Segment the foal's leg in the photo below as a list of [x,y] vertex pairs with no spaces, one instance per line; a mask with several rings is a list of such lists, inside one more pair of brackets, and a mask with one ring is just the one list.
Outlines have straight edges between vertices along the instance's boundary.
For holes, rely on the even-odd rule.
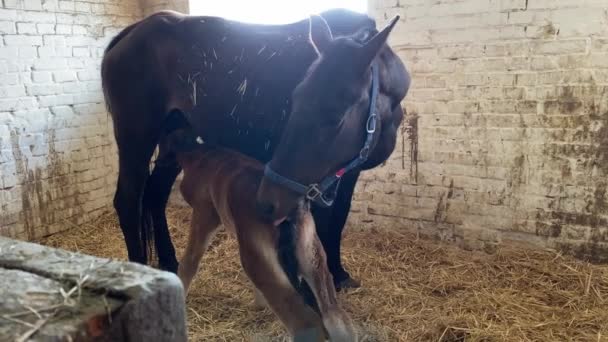
[[338,303],[332,276],[327,267],[326,260],[326,256],[322,245],[316,234],[314,226],[314,222],[311,215],[303,215],[299,221],[298,232],[298,236],[296,240],[296,257],[298,261],[300,272],[314,293],[323,321],[332,341],[356,341],[357,338],[353,324],[347,313],[342,309]]
[[[276,243],[276,233],[270,226],[262,225],[238,225],[237,232],[241,262],[246,273],[250,279],[263,295],[269,306],[286,327],[295,340],[308,341],[324,341],[324,334],[323,327],[318,315],[306,304],[298,293],[293,287],[281,267],[277,256]],[[304,335],[309,336],[315,336],[315,340],[305,339]]]
[[182,282],[187,295],[189,286],[198,269],[200,261],[212,240],[219,226],[220,220],[216,211],[210,201],[203,203],[196,203],[193,207],[193,212],[190,232],[186,249],[183,255],[178,268],[178,275]]
[[254,286],[254,307],[260,309],[267,307],[268,307],[268,304],[266,300],[263,295],[258,288]]

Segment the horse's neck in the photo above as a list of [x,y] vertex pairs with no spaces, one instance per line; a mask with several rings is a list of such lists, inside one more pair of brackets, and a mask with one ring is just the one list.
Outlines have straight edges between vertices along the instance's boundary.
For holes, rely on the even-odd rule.
[[188,96],[196,97],[190,120],[196,131],[206,139],[233,148],[259,159],[267,159],[270,155],[272,147],[280,136],[281,131],[290,111],[289,103],[293,90],[302,79],[315,58],[315,54],[304,30],[293,29],[269,33],[265,32],[257,34],[246,32],[239,27],[230,27],[225,29],[225,34],[199,34],[194,41],[194,45],[186,48],[189,53],[184,54],[179,80]]

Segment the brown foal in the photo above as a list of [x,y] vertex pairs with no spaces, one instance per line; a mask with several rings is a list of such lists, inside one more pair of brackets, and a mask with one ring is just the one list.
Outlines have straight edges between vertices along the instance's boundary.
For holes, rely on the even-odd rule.
[[181,192],[185,200],[193,209],[192,223],[187,247],[180,263],[178,273],[186,292],[199,267],[199,263],[221,223],[237,238],[242,266],[255,287],[263,296],[269,306],[282,322],[295,340],[306,333],[314,335],[316,340],[324,340],[325,330],[331,341],[356,341],[357,337],[351,319],[338,303],[332,277],[326,265],[326,256],[315,230],[314,222],[307,205],[301,205],[291,217],[294,227],[293,252],[297,261],[298,275],[305,280],[314,294],[321,317],[308,305],[290,281],[279,260],[278,251],[279,227],[261,220],[256,213],[255,194],[263,174],[263,166],[257,161],[234,151],[217,147],[210,147],[203,144],[193,151],[177,153],[177,159],[185,174],[181,186]]

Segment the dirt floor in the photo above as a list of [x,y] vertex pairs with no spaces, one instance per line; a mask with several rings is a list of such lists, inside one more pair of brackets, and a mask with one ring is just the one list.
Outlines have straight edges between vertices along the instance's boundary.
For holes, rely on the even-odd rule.
[[[414,235],[382,231],[362,231],[346,230],[344,256],[346,266],[363,285],[361,289],[340,293],[340,299],[359,327],[364,341],[608,341],[608,266],[591,265],[553,252],[508,248],[500,248],[494,255],[466,251],[434,241],[418,238]],[[216,241],[204,258],[187,300],[189,333],[191,341],[283,341],[284,329],[269,310],[253,308],[253,296],[250,285],[239,264],[235,241],[225,234],[218,234]],[[116,218],[109,214],[97,221],[45,239],[40,243],[99,256],[126,259],[126,252]],[[172,236],[181,256],[188,230],[190,209],[171,208],[168,213]]]

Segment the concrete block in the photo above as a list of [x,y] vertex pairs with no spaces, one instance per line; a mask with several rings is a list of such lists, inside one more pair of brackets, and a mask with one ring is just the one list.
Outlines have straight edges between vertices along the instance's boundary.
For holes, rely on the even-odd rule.
[[[98,258],[0,237],[0,312],[2,312],[0,328],[0,340],[14,340],[29,333],[31,338],[38,341],[186,341],[185,308],[183,287],[179,279],[173,274],[141,265]],[[11,318],[30,323],[36,328],[17,322]],[[32,312],[38,312],[39,317]]]

